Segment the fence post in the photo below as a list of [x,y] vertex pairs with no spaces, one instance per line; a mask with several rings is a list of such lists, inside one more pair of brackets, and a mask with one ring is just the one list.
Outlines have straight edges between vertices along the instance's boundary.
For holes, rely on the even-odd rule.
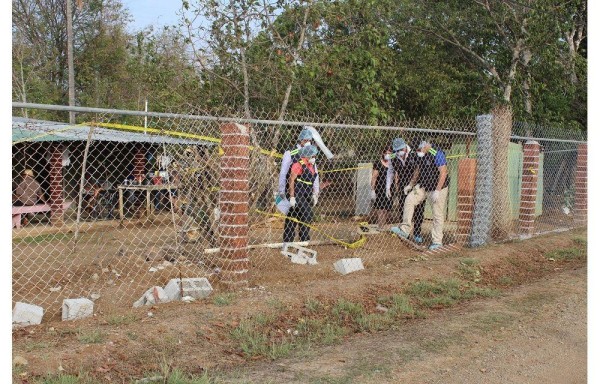
[[493,181],[492,224],[491,233],[492,238],[498,240],[506,239],[509,235],[512,225],[512,218],[510,206],[509,182],[508,177],[510,136],[512,128],[512,111],[510,106],[506,105],[499,105],[494,108],[492,129],[493,135],[493,160],[494,164]]
[[477,147],[475,192],[473,214],[471,237],[470,246],[475,247],[487,244],[491,223],[492,204],[493,198],[493,160],[492,115],[481,115],[476,117],[477,127]]
[[248,243],[249,183],[250,155],[248,127],[235,123],[221,124],[221,146],[224,152],[221,158],[220,194],[219,203],[220,213],[219,230],[221,281],[226,284],[233,285],[246,285],[249,265],[248,250]]
[[578,144],[577,153],[577,159],[575,175],[575,190],[574,213],[574,217],[576,225],[585,225],[587,222],[587,143]]
[[472,225],[475,188],[476,170],[476,159],[461,159],[458,163],[458,198],[457,207],[458,225],[457,240],[460,245],[466,245],[469,241],[469,237],[471,233]]
[[523,164],[521,190],[519,220],[520,236],[525,238],[531,236],[533,232],[535,219],[535,212],[537,197],[538,175],[539,168],[540,146],[538,142],[534,141],[527,141],[523,147]]
[[50,188],[49,195],[49,203],[51,210],[50,216],[52,225],[55,226],[62,226],[64,223],[63,217],[64,213],[63,202],[64,204],[63,189],[63,178],[62,169],[63,147],[60,143],[50,146],[49,179]]

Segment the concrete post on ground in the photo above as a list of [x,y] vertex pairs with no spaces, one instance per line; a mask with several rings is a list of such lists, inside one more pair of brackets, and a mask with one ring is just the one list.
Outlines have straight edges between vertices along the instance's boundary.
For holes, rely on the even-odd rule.
[[577,153],[577,159],[574,182],[575,186],[574,217],[576,225],[587,225],[587,143],[578,144]]
[[63,176],[62,172],[63,146],[60,144],[52,144],[49,149],[50,153],[49,170],[49,183],[50,187],[49,194],[49,204],[51,209],[50,216],[51,222],[53,226],[62,226],[64,223],[64,210],[63,205],[64,201],[63,192]]
[[526,238],[531,236],[533,232],[535,219],[535,212],[537,196],[540,149],[539,143],[535,141],[527,141],[523,147],[523,166],[520,204],[519,221],[519,230],[521,238]]
[[249,179],[250,159],[249,128],[239,124],[229,123],[221,126],[221,133],[222,137],[221,146],[224,153],[220,160],[221,171],[219,205],[220,210],[219,233],[220,250],[219,263],[221,270],[221,282],[233,286],[246,285],[249,266],[248,236],[249,232],[248,220],[249,206]]
[[494,164],[493,157],[492,123],[493,115],[482,115],[476,117],[477,125],[477,140],[476,177],[473,216],[470,246],[475,247],[485,245],[488,241],[491,226],[492,210],[493,186],[493,166]]
[[141,178],[145,178],[146,158],[146,153],[145,149],[143,145],[138,143],[135,148],[134,158],[134,162],[133,176],[136,180],[141,177]]
[[457,213],[458,221],[457,242],[461,245],[469,244],[472,227],[474,200],[475,191],[476,169],[477,164],[475,159],[461,159],[458,163],[458,192]]

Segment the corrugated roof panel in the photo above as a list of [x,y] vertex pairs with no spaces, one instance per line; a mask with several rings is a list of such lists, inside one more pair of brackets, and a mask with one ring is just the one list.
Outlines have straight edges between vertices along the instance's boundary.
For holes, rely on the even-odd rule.
[[[86,125],[73,125],[65,123],[21,118],[19,117],[13,117],[13,143],[25,141],[29,142],[52,141],[86,141],[89,133],[90,126]],[[93,140],[97,141],[120,142],[124,143],[135,142],[161,144],[208,145],[214,145],[214,143],[205,140],[183,139],[171,136],[148,134],[124,131],[99,127],[94,127]]]

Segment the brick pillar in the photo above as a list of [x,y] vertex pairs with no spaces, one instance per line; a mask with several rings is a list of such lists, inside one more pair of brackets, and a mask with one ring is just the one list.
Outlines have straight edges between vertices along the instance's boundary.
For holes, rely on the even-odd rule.
[[523,236],[531,236],[534,228],[536,202],[538,182],[540,144],[535,141],[527,141],[523,147],[523,164],[521,194],[519,219],[520,233]]
[[247,285],[247,275],[249,266],[248,243],[249,181],[250,155],[248,127],[230,122],[221,126],[222,141],[221,146],[224,153],[220,160],[221,171],[219,204],[220,210],[219,232],[220,252],[221,281],[227,284],[236,285]]
[[49,149],[50,153],[49,170],[49,183],[50,187],[49,194],[50,195],[49,202],[51,209],[50,217],[52,225],[57,226],[62,226],[64,223],[63,217],[64,213],[63,205],[64,201],[63,192],[63,179],[62,168],[63,146],[60,144],[52,144]]
[[135,148],[133,176],[135,180],[140,176],[145,178],[146,153],[145,149],[142,144],[137,144]]
[[458,182],[457,215],[458,221],[457,242],[461,245],[465,245],[469,242],[470,238],[472,224],[474,201],[475,190],[476,168],[477,164],[476,159],[470,159],[461,159],[458,163]]
[[577,153],[577,159],[574,182],[575,186],[574,217],[576,225],[587,225],[587,143],[578,144]]

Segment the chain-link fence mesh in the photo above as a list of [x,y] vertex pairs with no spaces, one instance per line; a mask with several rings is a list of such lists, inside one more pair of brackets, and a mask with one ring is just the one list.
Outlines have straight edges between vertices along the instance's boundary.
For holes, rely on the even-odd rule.
[[[201,117],[197,114],[143,114],[105,110],[89,114],[79,108],[77,125],[13,117],[13,302],[22,301],[46,307],[48,318],[58,318],[63,298],[91,297],[100,308],[129,308],[149,287],[165,285],[170,279],[207,277],[214,287],[226,289],[225,280],[247,281],[250,286],[290,284],[328,278],[334,273],[332,264],[341,259],[360,258],[365,266],[375,266],[417,252],[440,252],[467,244],[476,245],[521,234],[524,164],[531,159],[523,154],[526,137],[537,137],[530,132],[521,132],[517,123],[510,137],[511,118],[491,116],[460,120],[436,119],[397,122],[384,128],[345,122],[323,122],[314,117],[295,116],[284,121],[254,119]],[[541,139],[533,233],[574,226],[575,184],[578,149],[584,138],[576,137],[571,140]],[[290,244],[316,251],[317,266],[297,252]],[[314,156],[312,147],[303,147],[306,126],[315,127],[308,136],[318,153]],[[490,142],[496,118],[506,135]]]

